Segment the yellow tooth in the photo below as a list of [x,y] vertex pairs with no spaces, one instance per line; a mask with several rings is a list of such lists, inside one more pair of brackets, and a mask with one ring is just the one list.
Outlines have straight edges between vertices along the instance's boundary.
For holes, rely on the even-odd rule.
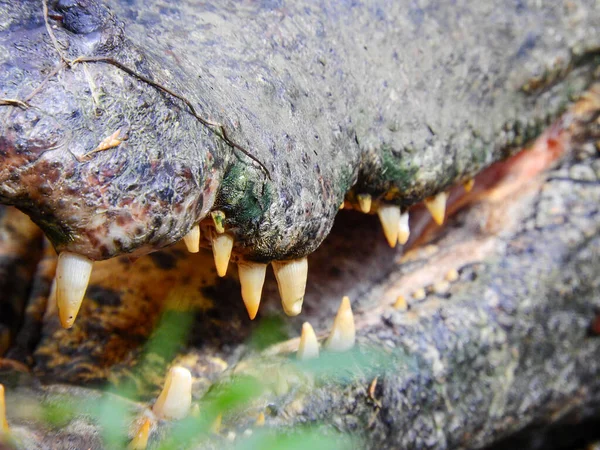
[[191,406],[191,398],[192,378],[189,370],[180,366],[174,366],[168,372],[163,389],[152,409],[155,415],[161,418],[178,420],[187,416]]
[[405,297],[403,295],[399,295],[396,300],[393,306],[396,310],[403,311],[407,311],[408,309],[408,304]]
[[278,262],[273,260],[272,264],[277,282],[284,312],[289,316],[297,316],[301,311],[304,298],[308,271],[307,257],[295,260]]
[[149,419],[146,417],[144,421],[137,432],[135,436],[130,443],[128,447],[129,450],[145,450],[147,447],[149,436],[150,426],[151,424]]
[[468,193],[471,192],[472,188],[473,188],[475,183],[475,179],[471,178],[463,183],[464,190]]
[[212,244],[214,259],[217,273],[220,277],[224,277],[226,274],[234,242],[233,237],[227,234],[221,234],[213,237]]
[[265,425],[265,416],[264,412],[261,412],[258,416],[256,420],[256,426],[261,427]]
[[219,434],[221,430],[222,422],[222,413],[219,413],[215,419],[211,426],[211,432],[214,434]]
[[238,271],[241,287],[241,294],[248,313],[251,320],[255,319],[260,304],[263,286],[265,279],[267,265],[260,263],[240,261],[238,264]]
[[198,224],[195,224],[192,228],[183,238],[185,244],[187,248],[190,253],[195,253],[199,252],[201,234],[200,233],[200,228]]
[[402,245],[406,244],[410,236],[409,219],[409,212],[404,212],[400,217],[399,221],[398,242]]
[[302,327],[302,332],[301,334],[299,347],[297,353],[297,358],[300,360],[306,360],[311,359],[318,358],[319,354],[319,346],[317,338],[311,325],[307,322],[305,322]]
[[369,213],[371,209],[372,199],[371,195],[369,194],[358,194],[357,197],[361,211],[364,213]]
[[393,249],[396,245],[398,240],[399,223],[401,215],[399,207],[392,205],[381,205],[377,212],[383,228],[384,234],[389,244]]
[[355,327],[354,320],[349,298],[347,297],[343,297],[335,319],[329,336],[325,345],[328,350],[332,351],[341,352],[349,350],[354,346],[355,340]]
[[6,416],[6,408],[5,397],[4,386],[0,383],[0,437],[4,433],[9,433],[9,428]]
[[427,208],[431,214],[434,220],[437,224],[441,226],[444,222],[445,216],[446,203],[448,195],[446,192],[440,192],[435,196],[425,199],[425,204]]
[[344,209],[345,203],[345,201],[342,201],[339,207],[340,210]]
[[79,311],[82,302],[87,288],[93,265],[93,261],[87,257],[68,252],[63,252],[59,255],[56,272],[56,300],[60,321],[63,328],[71,328]]
[[427,294],[424,288],[419,288],[414,291],[413,290],[412,296],[414,300],[420,301],[425,299]]
[[445,278],[446,280],[450,282],[454,282],[458,280],[460,275],[456,269],[451,269],[446,273]]
[[211,216],[216,230],[218,234],[222,234],[225,230],[224,225],[225,227],[225,213],[221,211],[218,210],[216,211],[211,212]]

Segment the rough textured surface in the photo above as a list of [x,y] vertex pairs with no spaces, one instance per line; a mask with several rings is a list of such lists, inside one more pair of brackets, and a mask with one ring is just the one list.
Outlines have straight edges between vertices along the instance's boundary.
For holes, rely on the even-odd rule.
[[[178,2],[169,6],[154,1],[109,1],[101,6],[94,0],[51,2],[51,22],[64,59],[107,56],[188,99],[202,118],[222,124],[230,138],[267,166],[270,176],[240,151],[229,146],[201,123],[181,101],[108,62],[82,63],[64,67],[45,27],[40,2],[29,0],[18,5],[3,1],[0,11],[3,71],[0,86],[2,97],[28,101],[30,109],[8,104],[0,132],[2,199],[28,212],[44,228],[58,250],[69,249],[99,260],[125,252],[144,253],[177,241],[213,207],[227,211],[227,229],[236,236],[236,252],[254,260],[290,259],[312,253],[328,233],[341,200],[355,183],[357,193],[368,193],[407,206],[473,174],[533,137],[590,81],[593,56],[600,44],[593,1],[538,6],[537,2],[517,2],[498,9],[493,2],[427,3],[419,6],[405,2],[353,3],[257,3],[253,4]],[[83,157],[118,130],[127,140],[114,148]]]
[[[46,31],[39,2],[0,3],[0,115],[0,198],[29,212],[59,249],[71,248],[99,259],[122,253],[139,254],[172,243],[213,208],[227,211],[226,229],[237,237],[239,255],[260,260],[296,256],[313,251],[327,234],[342,197],[368,192],[405,206],[459,181],[529,140],[598,74],[593,49],[598,43],[594,2],[538,7],[523,1],[499,10],[484,3],[441,6],[339,4],[227,3],[190,10],[187,1],[168,6],[152,2],[106,2],[110,10],[92,0],[51,1],[51,21],[66,58],[106,54],[188,97],[203,117],[222,122],[231,138],[268,166],[270,179],[251,158],[230,147],[201,124],[179,100],[107,62],[89,62],[63,67]],[[195,446],[222,448],[233,438],[245,440],[260,411],[266,414],[266,428],[287,431],[299,425],[319,425],[325,437],[338,433],[358,439],[350,448],[469,448],[486,446],[527,427],[597,418],[600,410],[599,223],[598,87],[544,139],[550,151],[561,144],[555,129],[565,127],[577,146],[549,172],[533,177],[523,160],[538,164],[536,149],[480,175],[469,203],[454,202],[455,217],[442,229],[433,226],[419,205],[410,211],[414,238],[407,253],[387,248],[374,217],[341,211],[331,236],[310,257],[309,285],[302,315],[277,326],[280,309],[275,281],[269,274],[257,323],[249,323],[242,306],[233,266],[227,279],[216,279],[210,254],[187,255],[182,243],[133,261],[124,256],[97,263],[77,322],[72,330],[61,330],[49,299],[56,254],[15,210],[1,207],[0,229],[14,248],[0,240],[0,267],[15,269],[7,254],[24,260],[15,295],[0,298],[0,307],[10,303],[11,317],[1,315],[0,324],[18,330],[0,362],[0,381],[7,386],[11,434],[22,448],[117,448],[106,430],[133,437],[172,362],[190,368],[194,378],[194,402],[203,416],[215,391],[244,375],[257,377],[265,387],[244,409],[224,416],[222,430]],[[324,353],[314,364],[297,366],[293,356],[296,340],[264,346],[297,336],[302,322],[309,319],[322,339],[326,334],[342,295],[350,295],[358,329],[357,351],[341,355]],[[78,160],[119,128],[128,135],[119,145]],[[152,447],[182,424],[153,421]],[[410,301],[406,313],[390,307],[401,294]],[[460,271],[456,283],[439,284],[451,268]],[[15,279],[0,272],[0,292],[6,292]],[[103,385],[119,391],[119,397],[94,389]],[[411,293],[420,287],[426,292],[423,301]],[[265,344],[263,329],[275,329]]]

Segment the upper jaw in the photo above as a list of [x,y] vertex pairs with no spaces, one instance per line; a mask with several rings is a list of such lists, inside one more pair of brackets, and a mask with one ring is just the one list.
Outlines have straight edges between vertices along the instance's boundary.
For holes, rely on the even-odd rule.
[[[239,53],[238,35],[217,27],[204,27],[200,37],[190,24],[209,22],[212,16],[198,6],[186,12],[194,16],[175,30],[158,23],[164,36],[160,41],[134,23],[122,25],[115,14],[130,17],[127,5],[113,3],[114,13],[94,0],[74,2],[50,2],[52,12],[63,15],[62,21],[48,18],[62,49],[53,46],[37,2],[25,2],[25,12],[38,21],[36,29],[2,35],[10,50],[3,63],[12,70],[2,81],[2,96],[27,100],[29,108],[8,107],[0,129],[2,160],[0,199],[26,211],[44,229],[58,251],[71,251],[97,261],[122,254],[139,255],[171,244],[181,239],[200,222],[212,229],[209,212],[217,210],[225,213],[226,232],[234,237],[234,254],[241,259],[259,262],[296,259],[313,252],[327,235],[344,197],[356,206],[359,193],[372,195],[374,213],[380,204],[407,207],[464,179],[511,151],[517,143],[530,140],[557,110],[557,102],[542,96],[525,99],[515,93],[515,75],[507,64],[488,69],[498,88],[485,104],[472,86],[471,97],[450,97],[444,111],[427,108],[427,98],[441,98],[447,92],[437,84],[425,61],[414,61],[414,72],[421,71],[432,92],[415,90],[401,75],[369,54],[353,55],[357,42],[334,28],[325,30],[330,40],[302,34],[295,23],[278,23],[293,42],[301,41],[320,55],[333,54],[324,65],[303,53],[264,44],[266,35],[254,28],[251,37],[258,56],[264,53],[288,61],[283,66]],[[251,14],[254,26],[273,27],[272,15],[250,8],[229,19],[245,22]],[[517,36],[514,41],[481,43],[506,57],[520,41]],[[477,80],[463,78],[461,65],[443,82],[455,88]],[[403,85],[416,98],[403,104],[395,87]],[[102,151],[93,152],[114,135],[119,143]],[[467,44],[457,43],[456,52],[466,55],[472,50]],[[390,6],[390,24],[402,15]],[[535,118],[532,105],[550,114]],[[435,46],[427,49],[442,59],[444,52]],[[510,107],[495,98],[501,94],[510,99]],[[216,56],[213,49],[216,41],[224,53]],[[342,99],[350,94],[357,104],[348,104]],[[1,10],[18,17],[10,5]],[[186,33],[199,41],[181,41]],[[82,62],[80,56],[104,60]],[[358,19],[347,11],[349,24]],[[315,16],[305,17],[309,29]],[[480,114],[464,111],[476,107]],[[140,23],[147,19],[141,11]]]

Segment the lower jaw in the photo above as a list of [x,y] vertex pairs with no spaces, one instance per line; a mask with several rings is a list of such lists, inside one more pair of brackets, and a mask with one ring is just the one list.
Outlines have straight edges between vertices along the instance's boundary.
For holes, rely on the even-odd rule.
[[[598,167],[598,154],[577,143],[559,164],[556,160],[568,146],[574,130],[558,132],[555,128],[538,140],[534,147],[480,174],[470,195],[458,187],[450,193],[449,218],[443,228],[435,226],[422,205],[411,210],[412,237],[403,253],[387,246],[375,217],[342,210],[330,236],[311,259],[303,314],[282,322],[275,278],[267,276],[258,320],[251,324],[242,303],[234,268],[226,279],[217,278],[210,253],[188,254],[182,243],[134,262],[124,257],[96,264],[86,298],[73,330],[62,329],[56,315],[43,317],[57,258],[49,248],[37,267],[24,323],[5,356],[25,366],[4,362],[3,384],[30,387],[33,383],[15,367],[48,384],[112,386],[118,393],[142,401],[133,406],[136,418],[157,394],[168,365],[187,366],[194,378],[194,395],[202,412],[204,394],[213,387],[247,374],[263,380],[265,389],[240,412],[225,417],[223,429],[237,433],[256,428],[255,417],[267,411],[267,425],[279,429],[307,422],[329,425],[386,448],[411,447],[430,440],[450,446],[481,446],[534,422],[548,423],[576,412],[598,412],[600,344],[588,332],[600,305],[598,283],[600,244],[598,169],[594,180],[576,178],[585,168]],[[321,371],[309,366],[310,383],[289,357],[299,345],[296,339],[303,321],[309,321],[321,339],[327,335],[340,300],[345,294],[351,299],[358,336],[356,349],[341,358],[325,352],[318,360]],[[32,411],[19,411],[16,428],[27,439],[36,439],[42,426],[31,417]],[[82,399],[94,397],[92,391],[43,387],[45,398],[61,397],[70,392]],[[60,435],[76,434],[92,446],[98,438],[65,426]],[[154,437],[170,426],[157,420]],[[131,433],[125,420],[120,431]]]

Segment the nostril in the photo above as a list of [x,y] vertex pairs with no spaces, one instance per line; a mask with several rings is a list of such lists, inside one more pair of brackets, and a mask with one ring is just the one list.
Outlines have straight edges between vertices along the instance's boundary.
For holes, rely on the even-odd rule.
[[98,14],[98,7],[96,3],[88,0],[59,0],[56,5],[57,10],[63,15],[62,23],[64,28],[76,34],[89,34],[98,31],[102,26],[102,14]]

